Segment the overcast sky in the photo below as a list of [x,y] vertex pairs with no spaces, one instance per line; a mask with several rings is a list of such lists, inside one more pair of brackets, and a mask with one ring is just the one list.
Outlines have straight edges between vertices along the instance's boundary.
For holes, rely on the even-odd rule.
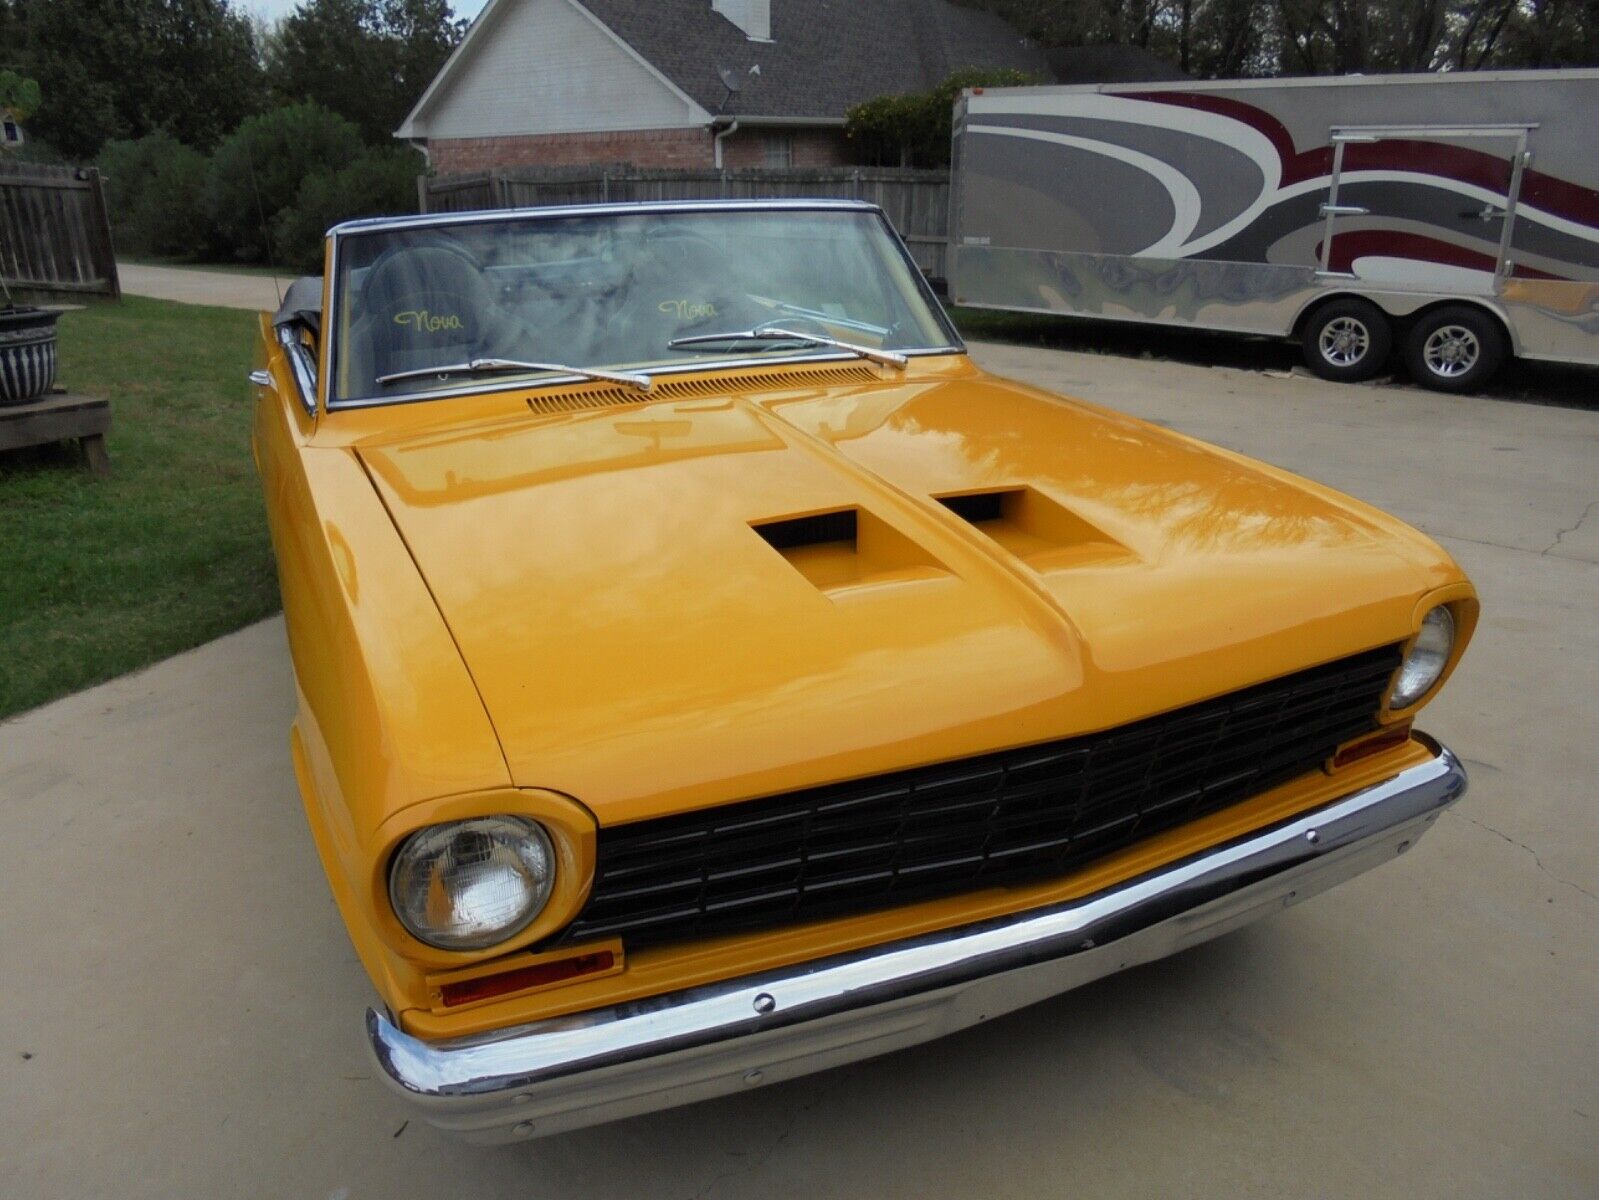
[[[278,18],[290,12],[299,4],[301,0],[237,0],[236,7],[243,10],[259,13],[270,20]],[[483,6],[486,0],[452,0],[452,6],[457,16],[468,18],[475,16]]]

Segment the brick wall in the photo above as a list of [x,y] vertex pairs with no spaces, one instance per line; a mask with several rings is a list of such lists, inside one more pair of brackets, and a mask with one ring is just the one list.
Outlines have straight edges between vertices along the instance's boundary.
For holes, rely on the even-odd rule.
[[759,127],[736,132],[723,141],[724,166],[731,168],[762,167],[770,165],[766,157],[768,139],[790,138],[792,148],[792,166],[798,168],[849,165],[848,144],[841,130],[826,128],[819,129]]
[[[714,146],[711,131],[703,127],[477,138],[431,139],[429,145],[432,166],[441,175],[484,171],[497,167],[532,166],[576,166],[624,163],[646,168],[677,168],[708,167],[714,164]],[[724,165],[729,168],[767,167],[767,140],[790,138],[794,168],[848,165],[848,144],[841,130],[757,128],[735,132],[723,141]]]
[[709,129],[702,127],[479,138],[431,139],[428,145],[432,167],[440,174],[466,173],[511,166],[568,166],[626,163],[649,168],[681,168],[709,166],[713,163],[713,146]]

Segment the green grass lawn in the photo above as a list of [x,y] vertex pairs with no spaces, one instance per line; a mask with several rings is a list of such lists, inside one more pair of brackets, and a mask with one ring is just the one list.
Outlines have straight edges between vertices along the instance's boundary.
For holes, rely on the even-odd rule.
[[250,398],[245,376],[251,364],[255,314],[133,297],[62,316],[59,382],[71,389],[110,397],[114,419],[107,440],[114,473],[107,479],[92,478],[70,445],[0,453],[0,714],[18,712],[205,642],[276,611],[278,600],[272,555],[249,448]]

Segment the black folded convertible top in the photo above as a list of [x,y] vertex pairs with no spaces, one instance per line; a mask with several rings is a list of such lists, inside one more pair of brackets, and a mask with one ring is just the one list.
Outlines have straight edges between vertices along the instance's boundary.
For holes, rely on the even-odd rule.
[[320,276],[303,276],[295,280],[284,294],[279,308],[274,318],[274,325],[280,327],[301,322],[319,334],[322,313],[323,281]]

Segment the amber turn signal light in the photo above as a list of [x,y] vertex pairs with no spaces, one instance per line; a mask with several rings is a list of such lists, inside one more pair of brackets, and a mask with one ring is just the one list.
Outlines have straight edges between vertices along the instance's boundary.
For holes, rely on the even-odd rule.
[[615,954],[609,950],[601,950],[516,968],[502,973],[445,983],[439,988],[443,1007],[454,1007],[546,985],[563,982],[583,976],[608,972],[615,966]]
[[1412,725],[1411,721],[1404,721],[1345,744],[1336,751],[1331,761],[1331,769],[1336,770],[1349,764],[1404,744],[1410,739]]

